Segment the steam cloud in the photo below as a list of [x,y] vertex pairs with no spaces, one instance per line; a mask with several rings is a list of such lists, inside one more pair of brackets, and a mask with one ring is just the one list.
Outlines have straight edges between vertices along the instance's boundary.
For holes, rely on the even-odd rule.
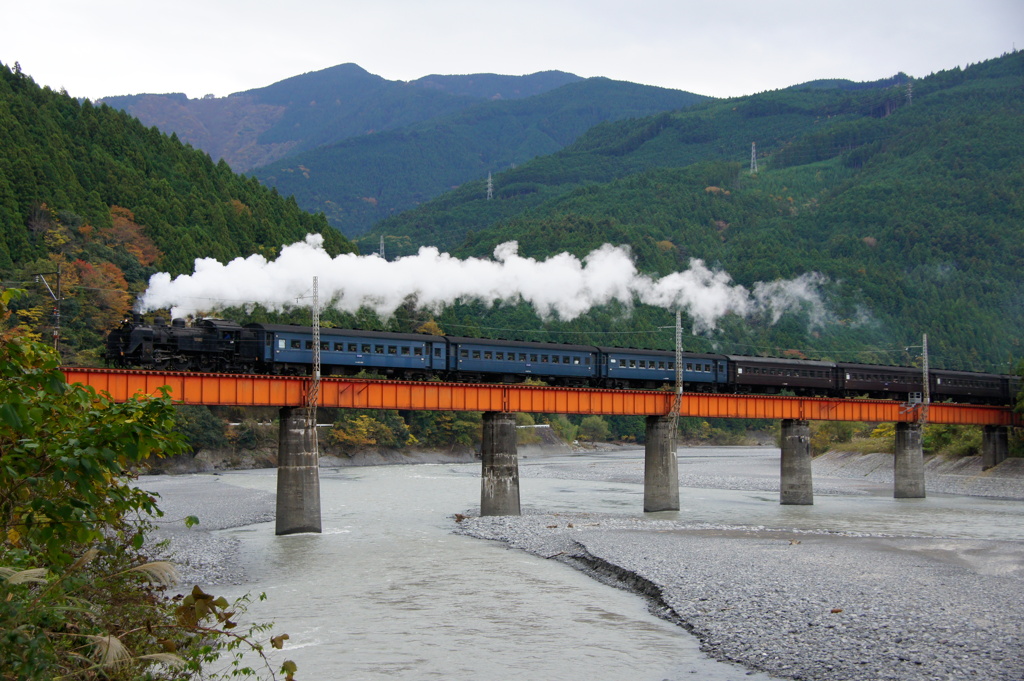
[[284,247],[275,261],[256,254],[224,264],[209,258],[196,259],[194,273],[173,278],[167,273],[154,274],[140,304],[142,311],[170,308],[174,317],[257,303],[275,311],[308,306],[313,275],[317,276],[322,305],[353,313],[365,305],[387,318],[410,296],[415,296],[418,305],[436,312],[456,302],[513,303],[523,300],[531,304],[542,318],[575,319],[594,307],[615,301],[630,306],[637,301],[669,309],[682,309],[694,319],[694,331],[714,330],[720,318],[730,313],[743,316],[770,314],[773,323],[789,310],[810,309],[813,323],[820,323],[825,315],[819,289],[825,278],[811,273],[792,280],[756,284],[752,291],[733,283],[727,272],[711,270],[700,260],[691,260],[689,269],[656,279],[638,272],[628,247],[605,244],[581,259],[564,252],[542,261],[519,256],[517,241],[497,245],[493,260],[474,258],[460,260],[433,247],[422,247],[417,254],[389,262],[375,255],[344,254],[331,258],[323,248],[321,235],[307,235],[306,240]]

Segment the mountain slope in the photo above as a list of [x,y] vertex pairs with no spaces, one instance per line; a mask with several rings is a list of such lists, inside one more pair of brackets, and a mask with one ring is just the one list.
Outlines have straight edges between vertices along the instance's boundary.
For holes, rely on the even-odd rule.
[[[367,239],[367,247],[383,235],[392,258],[427,242],[449,247],[461,255],[489,255],[496,243],[517,239],[523,254],[542,258],[565,249],[580,256],[605,242],[630,244],[642,269],[662,274],[686,268],[693,256],[724,268],[742,285],[815,271],[825,273],[832,319],[815,326],[808,317],[726,322],[711,339],[692,338],[689,347],[775,355],[791,349],[821,357],[883,363],[912,363],[915,355],[903,351],[928,333],[935,365],[1006,372],[1024,344],[1024,237],[1024,169],[1019,160],[1024,152],[1024,54],[1017,54],[913,81],[911,96],[906,85],[868,89],[803,87],[703,105],[688,111],[599,126],[566,149],[495,176],[495,199],[487,201],[478,182],[379,225]],[[477,308],[450,312],[438,319],[444,327],[544,329],[600,343],[603,333],[646,332],[643,344],[671,342],[658,328],[671,323],[668,311],[638,308],[628,318],[613,310],[595,311],[586,321],[543,325],[525,310]],[[750,141],[757,141],[759,173],[749,173]]]
[[5,285],[23,286],[32,291],[28,298],[16,301],[16,321],[38,330],[51,327],[53,301],[35,274],[46,272],[60,301],[66,359],[90,356],[106,330],[130,309],[133,295],[144,288],[149,276],[157,271],[191,272],[195,258],[210,257],[225,260],[254,253],[273,254],[279,246],[301,240],[307,233],[323,233],[328,250],[336,253],[353,251],[353,245],[326,224],[322,216],[313,216],[253,179],[234,174],[224,162],[216,164],[207,156],[109,106],[95,106],[37,86],[27,75],[0,65],[0,269]]
[[536,95],[581,79],[571,74],[552,71],[523,76],[500,76],[483,73],[469,76],[429,76],[410,82],[390,81],[369,73],[355,64],[345,64],[289,78],[271,85],[218,98],[210,96],[192,100],[181,94],[145,94],[104,98],[98,102],[125,110],[149,126],[155,126],[210,154],[213,159],[223,159],[239,173],[273,162],[289,154],[368,133],[404,127],[437,116],[456,112],[482,100],[509,99]]
[[460,184],[561,149],[595,125],[611,120],[646,116],[653,112],[685,108],[705,98],[687,93],[593,77],[524,99],[480,103],[452,115],[433,118],[416,126],[351,139],[293,156],[252,172],[264,183],[295,197],[301,206],[326,213],[329,222],[348,234],[360,234],[376,221],[416,205]]

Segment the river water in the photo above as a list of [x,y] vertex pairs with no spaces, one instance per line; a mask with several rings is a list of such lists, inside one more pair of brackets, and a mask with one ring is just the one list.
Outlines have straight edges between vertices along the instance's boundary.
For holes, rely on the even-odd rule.
[[[217,595],[267,594],[268,600],[252,607],[255,620],[272,620],[291,637],[283,656],[298,662],[300,679],[586,679],[590,681],[706,679],[713,681],[770,678],[704,657],[695,639],[678,627],[648,614],[644,599],[598,583],[560,563],[506,549],[503,545],[451,534],[452,515],[479,507],[479,463],[322,469],[320,473],[323,533],[275,537],[273,522],[220,531],[241,541],[240,562],[248,581],[236,587],[214,586]],[[652,514],[658,518],[737,525],[1024,540],[1024,510],[1019,502],[935,495],[926,500],[895,500],[867,487],[854,496],[816,496],[814,507],[780,507],[777,493],[683,488],[681,512]],[[523,510],[615,513],[642,517],[642,483],[565,479],[564,472],[577,466],[641,467],[643,452],[521,461]],[[752,476],[777,474],[778,451],[722,449],[725,465],[739,465]],[[273,469],[225,474],[220,480],[231,485],[273,492],[277,483]],[[687,450],[681,450],[680,467],[686,485]]]

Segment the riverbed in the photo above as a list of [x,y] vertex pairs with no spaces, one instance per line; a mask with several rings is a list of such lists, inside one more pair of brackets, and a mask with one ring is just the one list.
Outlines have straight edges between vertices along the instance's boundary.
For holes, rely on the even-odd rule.
[[1024,597],[1024,504],[1014,500],[934,494],[923,500],[894,500],[883,480],[824,476],[816,480],[814,507],[781,507],[777,501],[778,450],[769,448],[680,449],[682,509],[677,513],[642,514],[642,451],[522,459],[522,518],[478,518],[479,463],[327,469],[320,471],[324,531],[322,535],[273,536],[274,470],[145,479],[143,486],[161,493],[170,516],[198,513],[207,532],[167,525],[187,577],[220,595],[266,592],[269,598],[254,609],[256,619],[272,620],[291,637],[283,654],[299,663],[300,678],[335,679],[419,678],[484,679],[504,677],[586,679],[843,679],[1024,678],[1022,618],[1017,607]]

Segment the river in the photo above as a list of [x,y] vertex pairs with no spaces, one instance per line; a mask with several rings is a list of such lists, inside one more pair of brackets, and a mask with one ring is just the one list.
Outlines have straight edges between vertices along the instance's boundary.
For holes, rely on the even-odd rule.
[[[504,545],[451,534],[452,515],[479,507],[479,464],[443,464],[325,469],[321,471],[323,533],[277,537],[272,522],[218,531],[241,542],[237,560],[246,577],[243,585],[210,587],[219,595],[266,592],[268,600],[253,606],[255,620],[271,620],[290,637],[284,655],[299,664],[299,679],[495,679],[499,678],[617,680],[709,679],[713,681],[771,678],[730,664],[713,661],[699,651],[696,640],[680,628],[648,613],[644,599],[600,584],[562,564],[507,549]],[[651,515],[704,523],[897,534],[907,533],[1006,539],[1024,539],[1024,510],[1019,502],[937,495],[925,500],[892,500],[890,491],[855,484],[848,495],[816,495],[814,507],[780,507],[777,492],[683,487],[681,512]],[[642,517],[642,485],[622,473],[642,469],[642,452],[522,460],[523,512],[598,512]],[[688,468],[735,470],[755,481],[777,475],[778,450],[729,448],[717,451],[680,450],[680,466],[685,485]],[[220,484],[273,492],[276,484],[275,470],[258,470],[223,474]],[[583,467],[594,480],[568,479]]]

